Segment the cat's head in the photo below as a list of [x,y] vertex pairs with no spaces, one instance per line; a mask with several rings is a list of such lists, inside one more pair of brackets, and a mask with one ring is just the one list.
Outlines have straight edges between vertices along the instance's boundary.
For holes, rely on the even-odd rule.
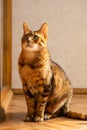
[[46,23],[42,24],[41,28],[39,30],[35,31],[31,31],[27,24],[25,23],[23,23],[23,29],[24,33],[22,39],[22,49],[29,51],[38,51],[42,49],[40,48],[45,48],[46,47],[46,43],[48,38],[48,25]]

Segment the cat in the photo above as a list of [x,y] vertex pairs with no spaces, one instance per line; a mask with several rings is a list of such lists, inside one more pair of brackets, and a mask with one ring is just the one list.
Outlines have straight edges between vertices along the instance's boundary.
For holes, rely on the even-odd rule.
[[73,90],[71,84],[71,82],[64,71],[58,64],[51,60],[51,58],[49,52],[47,48],[48,31],[48,27],[47,23],[42,24],[42,25],[39,30],[35,31],[31,31],[26,23],[23,23],[23,29],[24,33],[22,37],[21,44],[21,48],[22,48],[18,61],[18,68],[20,77],[23,85],[23,89],[27,105],[27,114],[25,120],[26,121],[43,121],[51,118],[60,116],[64,116],[72,118],[79,119],[87,120],[87,115],[82,115],[84,114],[69,111],[69,104],[71,100],[73,94]]

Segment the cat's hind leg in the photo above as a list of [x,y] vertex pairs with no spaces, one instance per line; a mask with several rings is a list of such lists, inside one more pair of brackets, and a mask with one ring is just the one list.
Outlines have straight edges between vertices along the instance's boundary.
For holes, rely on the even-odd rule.
[[58,114],[54,113],[55,114],[46,113],[45,115],[44,113],[44,118],[45,120],[49,120],[50,119],[58,116]]
[[61,97],[61,99],[59,99],[57,98],[50,102],[49,101],[46,107],[44,119],[47,119],[45,120],[52,118],[60,116],[64,116],[69,110],[69,105],[71,98],[70,96],[63,95],[65,96]]

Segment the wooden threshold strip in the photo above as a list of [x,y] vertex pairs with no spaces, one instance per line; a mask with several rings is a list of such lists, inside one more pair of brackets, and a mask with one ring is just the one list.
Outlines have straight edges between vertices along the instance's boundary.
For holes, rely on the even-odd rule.
[[1,96],[1,105],[4,109],[6,111],[9,104],[11,100],[13,95],[13,91],[9,89],[6,89],[2,91]]

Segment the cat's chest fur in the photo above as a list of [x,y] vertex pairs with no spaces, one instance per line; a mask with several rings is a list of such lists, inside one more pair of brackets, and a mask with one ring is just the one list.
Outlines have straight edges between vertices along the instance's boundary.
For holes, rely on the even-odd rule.
[[52,73],[52,71],[49,65],[44,66],[40,68],[31,68],[31,66],[25,64],[24,66],[19,65],[20,71],[20,75],[23,82],[27,84],[28,88],[31,92],[31,93],[35,94],[39,92],[43,92],[44,90],[45,89],[41,87],[44,85],[49,85],[51,81]]

